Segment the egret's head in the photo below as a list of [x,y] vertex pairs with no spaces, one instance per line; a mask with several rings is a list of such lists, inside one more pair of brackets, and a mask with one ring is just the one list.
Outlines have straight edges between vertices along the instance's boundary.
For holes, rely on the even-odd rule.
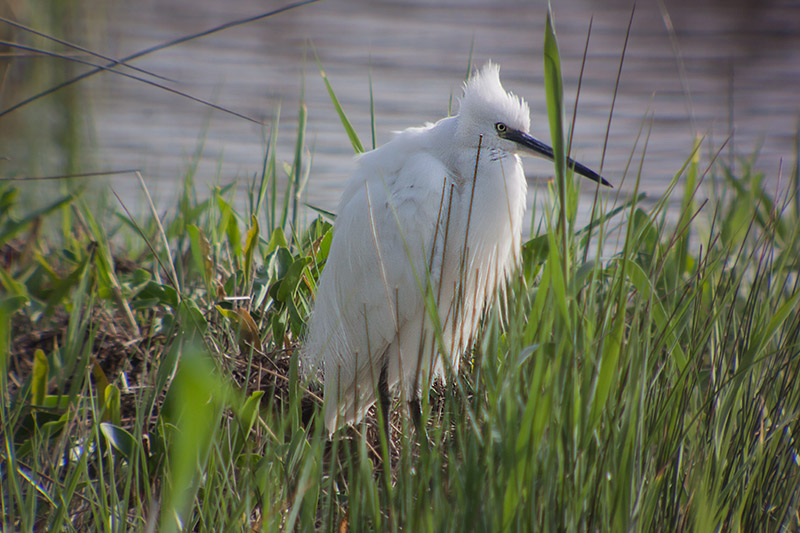
[[[497,149],[510,153],[531,155],[553,160],[553,149],[529,135],[530,115],[527,103],[519,97],[504,90],[499,79],[499,65],[489,62],[472,76],[465,84],[464,94],[460,100],[457,137],[462,144],[477,149],[478,139],[482,136],[481,146],[490,149]],[[567,165],[577,173],[591,180],[610,187],[610,183],[589,168],[567,157]]]
[[515,154],[519,148],[516,143],[502,137],[505,132],[513,130],[528,133],[530,125],[530,115],[527,103],[519,97],[505,90],[501,84],[499,77],[499,65],[490,62],[475,72],[465,84],[463,96],[460,100],[459,115],[459,136],[468,144],[477,146],[478,136],[483,136],[482,145],[488,148],[498,148]]

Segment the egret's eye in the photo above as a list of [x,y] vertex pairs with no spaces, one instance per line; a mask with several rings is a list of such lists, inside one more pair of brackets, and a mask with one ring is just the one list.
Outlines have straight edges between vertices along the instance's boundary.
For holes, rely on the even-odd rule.
[[495,128],[498,133],[504,133],[507,131],[507,127],[503,122],[499,122],[495,124]]

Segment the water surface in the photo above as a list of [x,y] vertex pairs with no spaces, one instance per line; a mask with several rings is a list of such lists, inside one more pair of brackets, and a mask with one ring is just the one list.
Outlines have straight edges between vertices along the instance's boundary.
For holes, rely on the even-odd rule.
[[[542,47],[546,8],[545,2],[360,2],[353,0],[328,0],[165,50],[139,60],[137,65],[177,80],[174,87],[268,123],[280,107],[279,159],[291,163],[301,93],[308,111],[307,144],[312,163],[307,198],[310,203],[333,210],[351,167],[352,151],[321,80],[312,50],[313,45],[343,106],[365,145],[371,147],[370,108],[370,73],[374,99],[376,143],[386,143],[394,131],[444,117],[459,94],[470,57],[476,65],[491,59],[501,63],[504,85],[529,101],[535,137],[549,139],[542,82]],[[635,13],[608,138],[603,174],[623,191],[630,191],[641,163],[642,188],[652,195],[659,194],[688,157],[695,135],[705,136],[704,163],[725,140],[744,156],[759,148],[758,165],[776,185],[784,157],[783,181],[788,179],[800,106],[800,3],[785,1],[688,2],[667,0],[663,11],[656,2],[640,2]],[[94,132],[93,157],[97,168],[140,168],[155,197],[166,203],[179,187],[193,154],[203,145],[197,176],[201,191],[209,184],[237,181],[241,186],[260,171],[268,127],[258,126],[122,77],[104,74],[87,83]],[[631,3],[612,0],[564,0],[554,3],[555,23],[561,53],[565,92],[571,117],[590,20],[592,28],[577,114],[573,155],[590,167],[599,168]],[[282,2],[249,0],[170,0],[143,2],[112,2],[95,15],[106,53],[118,57],[188,34],[278,7]],[[532,159],[525,167],[534,189],[552,175],[552,166]],[[138,196],[136,180],[128,176],[109,180],[116,189],[131,197]],[[667,21],[675,28],[671,39]],[[730,150],[721,156],[731,162]],[[646,136],[646,157],[641,161]]]

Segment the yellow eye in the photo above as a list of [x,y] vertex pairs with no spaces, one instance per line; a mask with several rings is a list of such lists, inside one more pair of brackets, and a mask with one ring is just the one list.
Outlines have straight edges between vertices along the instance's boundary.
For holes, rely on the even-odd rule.
[[495,124],[495,128],[498,133],[503,133],[507,131],[507,127],[504,123],[500,122],[499,122]]

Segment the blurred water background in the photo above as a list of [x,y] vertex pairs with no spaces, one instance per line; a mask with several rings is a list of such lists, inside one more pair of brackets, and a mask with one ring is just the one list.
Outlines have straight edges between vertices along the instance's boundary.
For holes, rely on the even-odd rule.
[[[166,85],[264,122],[261,126],[122,76],[104,73],[0,117],[0,172],[6,177],[137,168],[160,206],[170,205],[197,153],[196,181],[201,192],[216,184],[236,183],[244,199],[246,185],[261,169],[273,118],[280,109],[277,159],[292,163],[300,102],[307,107],[306,149],[310,165],[306,201],[332,211],[352,165],[352,150],[324,86],[312,50],[316,52],[343,107],[365,146],[371,148],[370,97],[374,100],[375,142],[379,145],[390,139],[393,131],[439,119],[454,110],[470,60],[478,65],[490,59],[501,63],[504,86],[525,98],[532,108],[532,134],[549,142],[542,77],[542,49],[546,2],[386,1],[326,0],[153,53],[136,61],[134,65],[174,80]],[[756,164],[777,187],[793,167],[800,102],[800,3],[786,0],[685,1],[639,2],[634,15],[603,163],[603,174],[625,194],[632,190],[640,162],[643,191],[657,196],[689,156],[695,136],[704,136],[703,159],[705,165],[724,142],[729,144],[719,157],[736,166],[732,154],[758,154]],[[40,3],[6,0],[0,14],[117,58],[236,19],[254,15],[285,5],[276,1],[147,0],[134,2],[63,2],[60,12],[42,15]],[[599,168],[614,89],[632,3],[618,0],[560,0],[553,5],[570,120],[590,22],[592,26],[578,107],[572,155],[592,168]],[[4,110],[20,100],[89,67],[3,48],[0,58],[0,104]],[[112,188],[135,205],[141,198],[140,185],[132,174],[90,179],[93,188]],[[1,38],[101,62],[5,25]],[[525,166],[535,196],[553,172],[549,163],[531,160]],[[33,185],[35,200],[57,186],[48,181]],[[626,167],[632,156],[632,166],[623,182]],[[642,149],[649,135],[643,163]]]

